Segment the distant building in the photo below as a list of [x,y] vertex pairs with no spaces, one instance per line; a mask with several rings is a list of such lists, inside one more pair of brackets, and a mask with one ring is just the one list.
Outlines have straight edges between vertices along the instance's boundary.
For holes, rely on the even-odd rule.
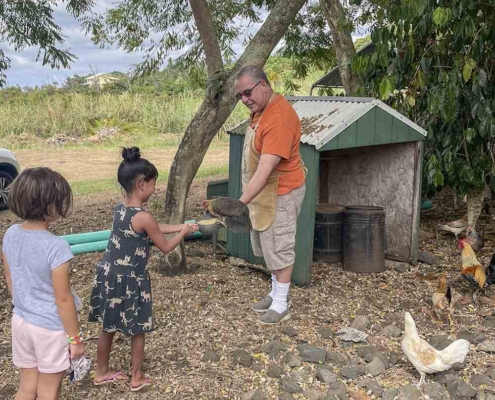
[[85,78],[86,83],[85,81],[84,85],[93,86],[97,86],[102,87],[109,83],[120,80],[110,74],[103,73],[92,75],[91,75]]

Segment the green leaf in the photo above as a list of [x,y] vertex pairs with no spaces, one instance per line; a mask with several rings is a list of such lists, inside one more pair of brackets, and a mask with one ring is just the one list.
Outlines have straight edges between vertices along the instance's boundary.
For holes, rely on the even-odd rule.
[[393,88],[392,85],[391,81],[386,77],[384,77],[380,83],[379,88],[379,92],[381,100],[386,100],[391,96]]
[[375,51],[375,53],[373,53],[371,57],[371,61],[372,65],[376,66],[378,59],[378,55]]
[[444,176],[441,171],[437,169],[434,175],[433,180],[434,185],[438,187],[444,185]]
[[465,82],[466,82],[470,79],[472,72],[472,70],[466,63],[463,68],[463,77]]
[[450,8],[448,8],[438,7],[433,13],[433,21],[436,25],[440,26],[444,26],[445,25],[450,21],[452,12],[451,12]]
[[471,58],[467,60],[466,64],[472,69],[474,69],[476,66],[476,62]]
[[412,108],[414,107],[416,102],[415,97],[409,94],[410,95],[407,95],[405,100],[408,105]]
[[469,143],[472,139],[474,139],[476,135],[476,131],[472,128],[469,128],[464,131],[464,136]]
[[487,76],[486,72],[482,69],[481,68],[478,72],[478,80],[479,84],[483,87],[486,86],[487,82]]

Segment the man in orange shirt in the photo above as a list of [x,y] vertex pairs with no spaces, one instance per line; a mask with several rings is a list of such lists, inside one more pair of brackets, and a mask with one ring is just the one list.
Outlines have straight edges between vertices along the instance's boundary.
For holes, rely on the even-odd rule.
[[270,294],[252,306],[253,310],[263,314],[259,321],[266,324],[274,324],[290,319],[288,303],[288,295],[295,258],[295,241],[297,220],[305,194],[305,171],[299,150],[301,133],[301,125],[299,117],[289,102],[281,95],[274,92],[263,70],[259,67],[247,66],[238,73],[235,85],[236,95],[251,111],[250,122],[245,136],[242,165],[243,194],[239,200],[248,205],[252,224],[251,241],[254,255],[265,259],[266,264],[272,275],[272,289]]

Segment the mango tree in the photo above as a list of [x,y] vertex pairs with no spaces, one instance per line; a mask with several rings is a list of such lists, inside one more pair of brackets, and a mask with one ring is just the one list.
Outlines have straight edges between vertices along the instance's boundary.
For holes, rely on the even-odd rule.
[[474,2],[470,0],[447,1],[427,0],[390,1],[382,0],[375,8],[367,22],[372,26],[372,40],[376,47],[376,52],[369,56],[358,57],[353,63],[353,67],[361,76],[365,83],[360,93],[375,95],[410,117],[429,131],[425,158],[425,181],[434,187],[449,185],[468,197],[468,224],[474,227],[481,211],[485,181],[489,181],[495,172],[495,23],[495,1]]
[[[306,0],[252,0],[246,1],[224,0],[140,0],[123,0],[117,3],[102,16],[97,16],[84,21],[85,28],[92,34],[95,42],[100,44],[113,43],[129,52],[146,47],[147,56],[135,70],[137,74],[150,72],[160,67],[172,51],[181,52],[181,59],[186,65],[205,60],[208,77],[205,98],[184,133],[170,170],[164,207],[166,223],[181,223],[184,219],[186,198],[191,184],[210,144],[237,104],[234,89],[235,74],[246,65],[263,66]],[[246,35],[247,45],[231,69],[227,69],[225,61],[233,57],[233,41],[242,35]],[[162,266],[166,274],[171,275],[183,272],[185,268],[185,257],[183,251],[180,263],[164,262]],[[260,25],[256,31],[254,23]],[[246,27],[250,28],[252,32],[246,32]]]

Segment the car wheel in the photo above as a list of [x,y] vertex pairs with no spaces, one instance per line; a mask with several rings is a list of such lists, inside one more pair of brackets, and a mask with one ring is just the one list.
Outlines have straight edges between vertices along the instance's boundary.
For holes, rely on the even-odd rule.
[[8,173],[4,171],[0,171],[0,211],[4,210],[8,208],[8,195],[10,184],[13,182],[14,178]]

